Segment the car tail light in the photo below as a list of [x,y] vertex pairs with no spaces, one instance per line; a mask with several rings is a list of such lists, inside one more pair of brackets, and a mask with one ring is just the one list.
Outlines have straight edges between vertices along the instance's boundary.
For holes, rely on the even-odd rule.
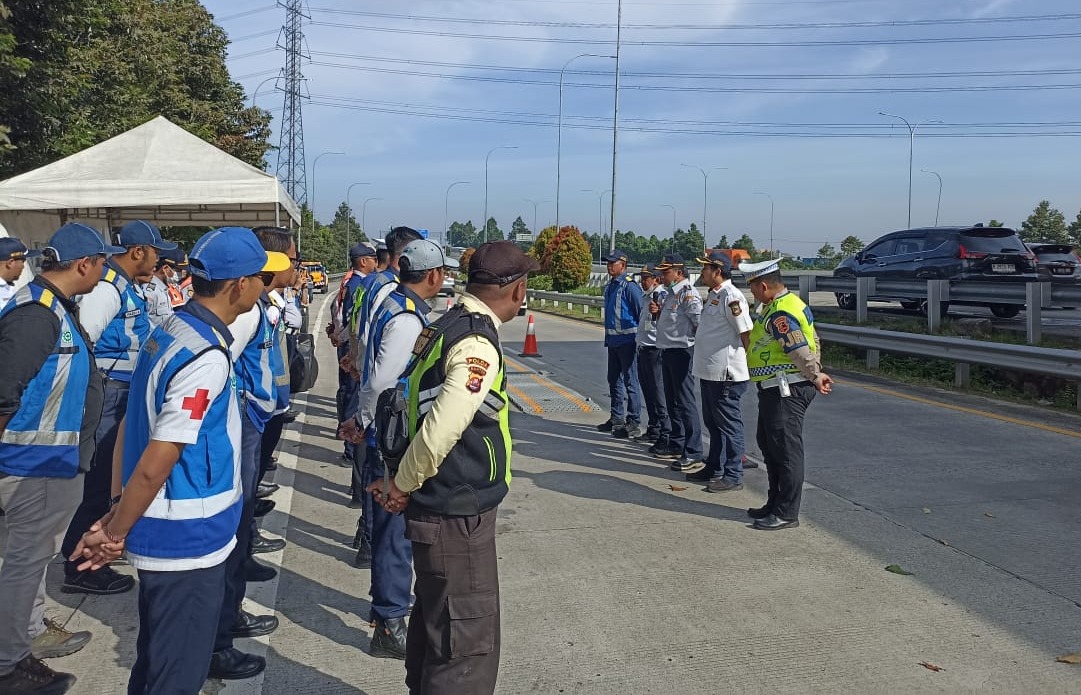
[[990,254],[982,252],[971,251],[967,249],[962,245],[959,245],[959,259],[981,259],[985,258]]

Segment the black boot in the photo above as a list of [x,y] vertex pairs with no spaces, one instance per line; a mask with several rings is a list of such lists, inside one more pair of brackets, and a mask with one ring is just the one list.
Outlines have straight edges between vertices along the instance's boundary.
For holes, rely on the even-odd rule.
[[265,658],[252,654],[245,653],[231,647],[217,652],[213,653],[211,663],[209,668],[208,677],[226,680],[241,680],[251,678],[262,672],[266,666]]
[[372,655],[404,660],[406,653],[406,644],[407,626],[404,618],[392,618],[384,621],[377,619],[374,633],[370,643]]
[[372,549],[368,540],[361,536],[359,546],[353,562],[355,567],[363,569],[371,567],[372,555]]

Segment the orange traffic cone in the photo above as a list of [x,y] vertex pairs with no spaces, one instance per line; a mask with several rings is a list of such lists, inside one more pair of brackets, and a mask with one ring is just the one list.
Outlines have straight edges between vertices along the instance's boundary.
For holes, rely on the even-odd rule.
[[454,302],[454,297],[452,296],[448,296],[447,298],[446,309],[448,311],[452,309]]
[[535,331],[535,326],[534,315],[530,314],[528,318],[527,331],[526,333],[523,352],[518,354],[521,357],[542,357],[538,351],[538,346]]

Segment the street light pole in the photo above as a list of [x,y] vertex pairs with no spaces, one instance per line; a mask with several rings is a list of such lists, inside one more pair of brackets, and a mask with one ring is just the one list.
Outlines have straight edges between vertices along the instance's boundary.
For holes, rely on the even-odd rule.
[[[547,203],[552,201],[545,200],[541,201],[536,201],[529,199],[524,199],[525,201],[533,204],[534,208],[534,215],[533,236],[535,241],[538,234],[537,227],[537,209],[539,204]],[[557,231],[558,234],[558,228]]]
[[725,167],[711,167],[708,171],[703,167],[681,163],[681,166],[698,170],[703,176],[704,181],[703,220],[702,233],[704,239],[706,234],[708,203],[708,176],[712,171],[728,169]]
[[487,227],[488,213],[488,173],[489,159],[492,153],[501,149],[517,149],[517,146],[511,146],[506,145],[493,148],[487,153],[485,160],[485,184],[484,207],[484,216],[482,222],[484,232],[482,244],[488,241],[488,231]]
[[[370,185],[370,182],[356,182],[351,184],[347,189],[347,204],[355,222],[355,212],[351,205],[351,192],[353,188],[358,185]],[[345,243],[346,251],[348,252],[350,247],[349,240],[349,225],[347,220],[345,236],[346,245]]]
[[[599,225],[598,230],[598,237],[604,237],[603,220],[603,196],[611,192],[611,189],[606,189],[602,191],[598,191],[593,189],[580,189],[583,192],[598,194],[598,221]],[[614,245],[610,250],[614,250]]]
[[444,247],[448,246],[449,236],[448,222],[449,206],[449,195],[451,190],[456,186],[469,184],[471,182],[465,181],[456,181],[449,185],[445,194],[445,209],[443,230],[442,234]]
[[921,172],[934,175],[938,180],[938,194],[936,207],[935,224],[934,226],[937,227],[939,222],[939,216],[941,204],[943,183],[941,175],[937,172],[932,170],[921,169]]
[[617,175],[617,148],[620,74],[621,33],[622,0],[618,0],[617,9],[617,28],[615,62],[614,102],[613,121],[612,170],[611,174],[610,225],[611,238],[610,243],[610,252],[615,250],[615,222]]
[[912,223],[912,193],[913,171],[914,138],[916,131],[920,125],[938,123],[942,122],[939,120],[930,120],[920,121],[913,125],[906,119],[901,116],[880,111],[879,115],[898,119],[904,123],[909,130],[910,138],[909,164],[908,171],[908,204],[907,227],[911,229]]
[[[312,189],[310,198],[312,203],[311,207],[312,219],[311,231],[314,236],[316,221],[316,210],[315,205],[316,195],[316,166],[322,157],[330,155],[344,155],[344,152],[332,151],[325,151],[316,156],[312,164]],[[297,247],[298,255],[300,252],[300,236],[298,232]]]
[[763,192],[755,192],[754,195],[761,195],[766,197],[769,199],[771,208],[770,221],[770,242],[771,258],[776,258],[776,254],[774,246],[774,202],[772,197],[769,193]]
[[661,204],[660,207],[665,207],[671,209],[673,222],[672,223],[672,241],[670,244],[670,251],[674,251],[674,235],[676,228],[676,218],[677,216],[676,209],[673,205],[667,204]]
[[362,231],[366,231],[366,207],[368,203],[372,201],[383,200],[383,198],[379,197],[370,197],[372,198],[365,199],[362,204]]
[[563,115],[563,95],[564,73],[571,63],[580,58],[586,57],[609,58],[615,59],[615,56],[609,56],[597,54],[583,53],[571,58],[564,64],[560,71],[558,102],[557,149],[557,168],[555,225],[558,233],[560,221],[560,201],[561,179],[561,134]]
[[253,92],[251,103],[251,107],[255,107],[256,101],[259,91],[262,87],[262,86],[271,81],[278,79],[279,75],[275,75],[265,79],[257,86]]

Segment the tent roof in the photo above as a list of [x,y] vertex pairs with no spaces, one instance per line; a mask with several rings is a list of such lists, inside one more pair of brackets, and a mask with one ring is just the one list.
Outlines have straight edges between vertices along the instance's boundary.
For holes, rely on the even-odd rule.
[[111,223],[145,218],[161,225],[286,224],[289,218],[299,222],[299,208],[275,177],[234,157],[160,116],[153,120],[61,160],[0,182],[0,211],[52,211],[66,217],[84,219],[106,219]]

